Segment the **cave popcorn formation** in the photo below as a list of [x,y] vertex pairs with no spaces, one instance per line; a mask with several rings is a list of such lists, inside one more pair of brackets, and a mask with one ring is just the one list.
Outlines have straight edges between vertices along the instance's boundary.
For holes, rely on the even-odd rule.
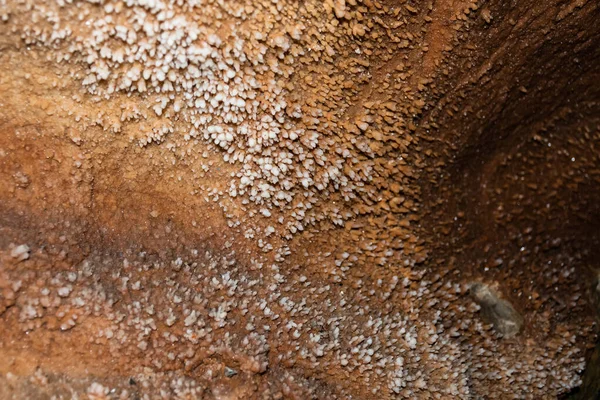
[[[17,49],[33,53],[57,73],[51,85],[58,89],[74,83],[73,108],[61,114],[71,125],[64,133],[87,156],[75,161],[77,169],[99,157],[98,135],[109,142],[124,138],[142,154],[157,155],[156,182],[170,163],[192,169],[196,196],[221,206],[231,230],[238,228],[267,255],[246,260],[236,252],[236,243],[228,240],[220,251],[201,246],[184,249],[171,262],[131,249],[115,255],[95,248],[71,270],[34,269],[46,256],[42,247],[20,243],[3,252],[1,313],[17,321],[22,331],[56,330],[68,334],[91,323],[89,344],[104,347],[112,358],[139,359],[130,382],[116,377],[63,378],[76,391],[94,399],[114,398],[201,397],[220,399],[249,397],[350,398],[548,398],[567,392],[581,383],[586,340],[592,335],[592,325],[567,322],[538,339],[523,331],[523,318],[499,289],[455,276],[460,267],[443,265],[439,270],[422,268],[429,254],[420,234],[421,193],[417,181],[425,171],[425,136],[415,124],[440,96],[430,76],[446,62],[442,47],[434,48],[429,32],[434,5],[369,1],[65,1],[0,0],[2,30]],[[334,266],[328,279],[303,265],[286,265],[298,237],[326,241],[340,233],[341,240],[298,254]],[[448,47],[454,43],[454,34],[481,17],[487,25],[494,21],[489,10],[467,0],[452,10]],[[549,262],[546,271],[574,287],[578,279]],[[41,392],[58,384],[39,368],[34,376]],[[21,191],[31,184],[23,173],[13,177]],[[436,130],[435,120],[425,120],[418,126],[428,132]],[[224,171],[214,182],[204,176],[216,170]],[[7,377],[14,387],[27,383]],[[152,209],[150,219],[163,217]]]

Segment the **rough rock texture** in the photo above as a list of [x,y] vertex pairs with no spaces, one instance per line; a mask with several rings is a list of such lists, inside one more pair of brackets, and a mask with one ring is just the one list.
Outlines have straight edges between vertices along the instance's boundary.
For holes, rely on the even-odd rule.
[[600,220],[600,9],[596,1],[508,1],[286,0],[275,1],[143,0],[0,0],[0,398],[187,398],[230,399],[555,398],[568,395],[590,398],[594,390],[595,365],[584,370],[586,360],[595,360]]

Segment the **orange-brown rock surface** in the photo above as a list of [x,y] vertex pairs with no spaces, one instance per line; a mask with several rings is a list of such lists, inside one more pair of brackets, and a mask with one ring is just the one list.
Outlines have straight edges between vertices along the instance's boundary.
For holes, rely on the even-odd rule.
[[596,341],[600,219],[600,8],[596,1],[348,0],[85,0],[0,0],[0,398],[202,399],[554,399],[577,392]]

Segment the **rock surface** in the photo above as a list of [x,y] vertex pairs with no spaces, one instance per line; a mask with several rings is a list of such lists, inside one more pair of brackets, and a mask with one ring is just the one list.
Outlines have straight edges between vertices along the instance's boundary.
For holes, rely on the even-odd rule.
[[62,1],[0,0],[0,398],[195,398],[218,399],[269,398],[361,399],[430,398],[551,399],[573,392],[583,381],[583,369],[596,343],[595,267],[600,261],[600,103],[600,10],[596,1],[463,1],[329,0],[325,1],[115,0]]

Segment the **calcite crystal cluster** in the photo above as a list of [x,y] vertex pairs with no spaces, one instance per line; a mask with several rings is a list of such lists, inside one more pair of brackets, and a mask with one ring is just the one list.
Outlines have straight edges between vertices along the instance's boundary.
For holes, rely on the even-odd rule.
[[[119,399],[197,398],[216,399],[399,399],[545,399],[565,395],[581,384],[587,352],[594,344],[596,328],[592,297],[598,209],[593,200],[600,180],[600,137],[596,82],[599,28],[590,23],[599,10],[593,1],[508,4],[499,1],[309,0],[0,0],[0,341],[0,397]],[[561,63],[577,69],[577,78],[557,66]]]

